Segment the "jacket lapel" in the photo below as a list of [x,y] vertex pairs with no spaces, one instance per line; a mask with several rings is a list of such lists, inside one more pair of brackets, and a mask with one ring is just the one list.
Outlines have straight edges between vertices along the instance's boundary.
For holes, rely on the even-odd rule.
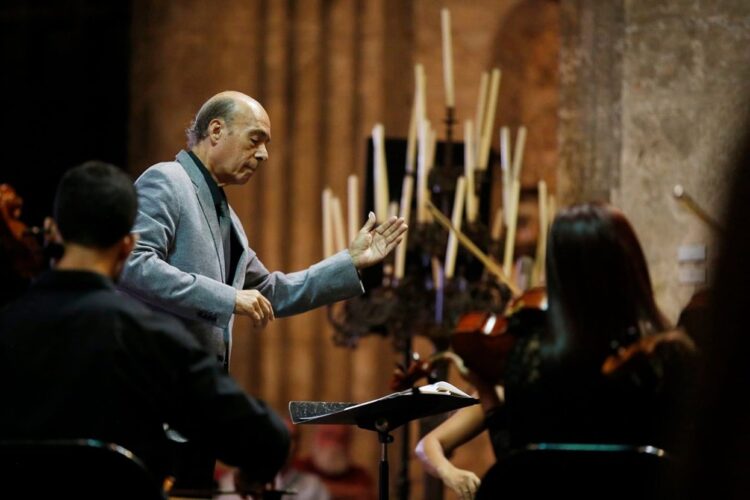
[[[235,283],[240,275],[242,276],[242,280],[244,283],[244,274],[241,270],[245,269],[246,264],[248,244],[245,240],[244,232],[241,228],[241,223],[238,217],[230,205],[229,209],[230,214],[232,237],[235,238],[239,245],[241,252],[237,259],[237,264],[235,270],[234,276],[229,277],[229,284],[235,285]],[[238,284],[241,288],[242,283]]]
[[198,167],[184,149],[183,150],[178,153],[176,158],[189,176],[195,188],[198,201],[211,233],[214,245],[220,265],[221,280],[226,283],[226,271],[221,231],[209,187]]

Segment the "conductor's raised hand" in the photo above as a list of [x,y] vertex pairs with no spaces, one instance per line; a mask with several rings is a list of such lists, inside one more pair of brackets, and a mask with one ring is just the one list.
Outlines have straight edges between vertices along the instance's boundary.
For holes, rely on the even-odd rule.
[[403,238],[404,234],[408,228],[403,218],[392,217],[379,225],[375,226],[376,222],[375,214],[370,212],[367,221],[349,246],[349,252],[356,268],[362,269],[381,262],[398,244]]
[[272,306],[269,300],[256,290],[238,290],[236,294],[234,313],[247,316],[252,320],[255,327],[265,327],[269,321],[273,321],[275,318]]

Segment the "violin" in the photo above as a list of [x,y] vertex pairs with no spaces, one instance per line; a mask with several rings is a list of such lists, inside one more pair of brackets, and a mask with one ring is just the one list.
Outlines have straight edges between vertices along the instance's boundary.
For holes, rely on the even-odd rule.
[[42,247],[39,243],[36,236],[40,231],[36,228],[30,228],[20,220],[23,203],[23,198],[16,193],[14,188],[7,184],[0,184],[0,242],[3,251],[7,256],[15,273],[23,279],[29,280],[42,271],[44,261]]
[[423,361],[417,353],[409,367],[397,366],[390,386],[394,390],[404,390],[410,387],[421,378],[430,376],[437,362],[447,361],[453,363],[462,375],[468,374],[469,370],[484,381],[494,385],[502,382],[510,355],[517,339],[535,328],[543,326],[546,319],[547,300],[546,287],[535,287],[528,290],[510,302],[502,314],[485,311],[473,311],[462,315],[450,337],[451,349],[438,352]]
[[601,367],[601,371],[603,375],[611,375],[631,363],[641,359],[647,359],[653,356],[659,347],[670,344],[679,346],[684,350],[688,352],[695,352],[696,346],[694,342],[683,330],[679,328],[640,338],[631,344],[615,353],[607,357]]
[[462,360],[466,367],[486,382],[494,384],[500,383],[504,377],[509,356],[519,335],[529,332],[534,328],[543,325],[546,317],[547,301],[546,287],[533,287],[510,302],[504,314],[480,311],[470,312],[461,317],[451,337],[451,348]]

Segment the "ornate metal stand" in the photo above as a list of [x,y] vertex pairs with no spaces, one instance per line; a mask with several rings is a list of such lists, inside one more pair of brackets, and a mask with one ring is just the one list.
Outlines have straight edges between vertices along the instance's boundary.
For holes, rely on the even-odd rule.
[[[379,287],[369,290],[366,295],[329,307],[329,319],[335,329],[334,340],[338,345],[355,347],[360,337],[374,333],[392,337],[396,351],[401,352],[404,365],[408,366],[412,359],[412,338],[417,335],[430,338],[436,352],[450,348],[450,335],[459,317],[468,311],[479,309],[501,311],[510,294],[484,273],[481,264],[466,252],[460,252],[454,279],[443,282],[442,277],[437,284],[432,271],[432,259],[439,258],[442,267],[448,235],[442,228],[434,224],[419,224],[411,220],[408,241],[405,278],[399,281],[384,273]],[[446,141],[440,144],[442,163],[431,170],[429,181],[433,203],[449,216],[452,208],[457,178],[463,174],[462,162],[453,161],[458,150],[453,141],[454,108],[447,108],[445,121],[446,129]],[[479,246],[497,252],[501,247],[498,242],[490,242],[487,220],[463,225],[464,232]],[[409,498],[408,459],[410,453],[409,427],[405,425],[401,449],[402,459],[399,481],[399,499]],[[432,375],[433,380],[446,380],[448,373],[448,364],[437,364]],[[487,194],[488,175],[477,177],[476,189]],[[384,264],[383,269],[392,269],[392,261]],[[442,498],[442,485],[439,484],[440,495],[429,498]],[[433,428],[439,421],[426,423]],[[429,489],[438,491],[437,484]],[[493,254],[499,261],[499,254]]]

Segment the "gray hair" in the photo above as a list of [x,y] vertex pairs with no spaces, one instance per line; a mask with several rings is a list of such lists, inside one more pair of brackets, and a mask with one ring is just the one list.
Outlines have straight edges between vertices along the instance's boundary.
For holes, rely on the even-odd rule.
[[211,99],[202,106],[189,126],[186,130],[188,148],[192,148],[208,136],[208,126],[211,121],[215,119],[222,119],[227,125],[231,125],[236,110],[235,100],[229,97],[219,97],[221,98]]

